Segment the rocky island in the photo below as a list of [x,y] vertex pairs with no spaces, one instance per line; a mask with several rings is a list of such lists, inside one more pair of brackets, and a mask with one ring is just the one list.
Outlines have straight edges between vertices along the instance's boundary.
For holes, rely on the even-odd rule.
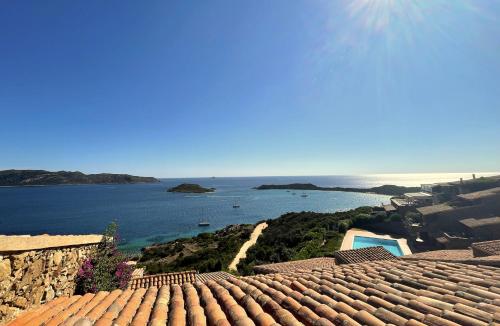
[[215,191],[215,188],[205,188],[197,184],[192,184],[184,183],[174,187],[170,188],[166,191],[170,192],[189,193],[204,193],[211,192]]
[[42,170],[15,170],[13,169],[0,171],[0,186],[30,186],[49,185],[104,184],[123,184],[146,183],[155,183],[160,181],[158,179],[151,177],[143,177],[124,174],[112,174],[108,173],[94,174],[87,174],[77,171],[61,171],[53,172]]
[[415,192],[420,191],[420,187],[410,187],[391,185],[384,185],[375,187],[367,188],[334,187],[322,187],[309,183],[292,183],[294,184],[272,185],[262,185],[254,188],[260,190],[280,189],[295,190],[308,190],[331,191],[358,192],[363,193],[370,193],[395,196],[401,195],[408,192]]

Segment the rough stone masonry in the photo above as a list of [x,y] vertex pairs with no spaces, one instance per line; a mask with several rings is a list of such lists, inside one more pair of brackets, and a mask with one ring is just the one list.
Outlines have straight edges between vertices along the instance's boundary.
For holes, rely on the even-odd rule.
[[43,235],[41,236],[0,236],[0,323],[11,318],[20,312],[32,306],[47,302],[58,296],[65,296],[74,294],[76,285],[75,280],[82,261],[88,257],[96,248],[103,236],[97,235],[71,236],[53,236]]

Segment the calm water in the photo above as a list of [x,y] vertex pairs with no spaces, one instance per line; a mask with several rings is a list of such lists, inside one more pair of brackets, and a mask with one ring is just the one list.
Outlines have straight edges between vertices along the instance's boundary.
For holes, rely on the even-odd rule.
[[359,236],[354,236],[353,249],[367,248],[368,247],[382,246],[391,253],[396,256],[402,256],[403,253],[397,241],[395,240],[375,238]]
[[[112,185],[51,186],[39,187],[0,187],[0,234],[75,234],[100,233],[111,220],[118,220],[121,237],[125,241],[124,248],[137,249],[152,242],[165,241],[196,234],[202,231],[219,229],[229,224],[242,223],[254,223],[264,219],[273,218],[290,211],[306,211],[329,212],[349,209],[364,205],[378,205],[389,200],[389,196],[353,193],[309,191],[306,198],[301,197],[302,192],[298,192],[294,195],[284,190],[273,190],[259,191],[251,188],[259,185],[272,183],[277,184],[297,182],[309,182],[322,186],[344,186],[367,187],[390,183],[404,185],[412,185],[432,180],[400,175],[394,176],[375,176],[278,177],[181,179],[165,179],[159,184]],[[174,193],[168,193],[165,189],[183,182],[191,182],[218,189],[215,193],[195,195]],[[201,218],[208,218],[211,224],[209,228],[201,228],[196,225]],[[241,206],[238,210],[231,207],[236,201]]]

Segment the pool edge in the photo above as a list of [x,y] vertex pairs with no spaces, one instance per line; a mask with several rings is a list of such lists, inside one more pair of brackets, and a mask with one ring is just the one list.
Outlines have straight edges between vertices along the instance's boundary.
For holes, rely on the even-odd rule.
[[411,255],[412,253],[408,245],[406,238],[402,238],[393,236],[394,235],[376,233],[369,231],[357,228],[352,228],[345,233],[344,238],[341,245],[340,250],[348,250],[353,249],[354,241],[354,236],[358,236],[376,238],[390,240],[396,240],[403,254],[402,256]]

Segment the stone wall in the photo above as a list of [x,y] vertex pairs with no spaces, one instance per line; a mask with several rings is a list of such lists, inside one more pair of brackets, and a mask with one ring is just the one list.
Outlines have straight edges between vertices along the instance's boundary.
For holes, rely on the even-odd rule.
[[81,236],[0,236],[0,323],[11,318],[21,311],[35,305],[47,302],[58,296],[65,296],[73,294],[76,285],[75,281],[78,270],[83,260],[88,257],[94,251],[102,237],[97,235]]

